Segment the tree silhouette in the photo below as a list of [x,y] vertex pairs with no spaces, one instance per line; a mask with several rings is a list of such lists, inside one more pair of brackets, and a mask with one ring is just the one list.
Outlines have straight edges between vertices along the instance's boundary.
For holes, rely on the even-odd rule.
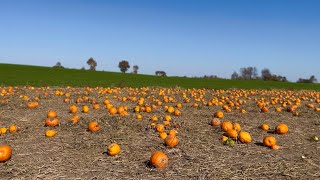
[[87,63],[90,67],[90,70],[96,70],[97,62],[91,57],[90,57],[87,62]]
[[64,68],[61,63],[62,62],[57,62],[56,65],[52,66],[55,68]]
[[155,74],[157,76],[167,76],[166,72],[162,71],[156,71]]
[[121,60],[123,61],[120,61],[118,67],[119,67],[121,72],[125,73],[130,67],[129,62],[125,60]]
[[232,75],[231,74],[231,79],[239,79],[239,74],[238,73],[234,71]]
[[138,65],[134,65],[133,68],[133,72],[134,74],[138,74],[138,69],[139,69]]
[[261,76],[262,80],[263,80],[267,81],[272,79],[272,75],[269,69],[268,68],[264,68],[261,72]]

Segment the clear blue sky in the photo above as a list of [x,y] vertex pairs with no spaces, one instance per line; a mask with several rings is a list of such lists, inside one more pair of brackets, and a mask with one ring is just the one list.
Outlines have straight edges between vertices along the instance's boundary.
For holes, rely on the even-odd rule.
[[136,63],[140,68],[139,72],[145,74],[153,74],[157,70],[165,70],[168,75],[191,76],[216,75],[229,78],[233,71],[246,66],[256,66],[259,71],[266,66],[274,73],[286,76],[290,81],[295,81],[300,77],[307,78],[314,74],[320,81],[320,0],[314,0],[149,0],[38,0],[0,0],[0,63],[26,64],[52,66],[59,60],[65,67],[74,68],[88,67],[86,62],[89,57],[93,57],[98,63],[97,70],[115,71],[119,72],[118,62],[123,59],[129,60],[131,67]]

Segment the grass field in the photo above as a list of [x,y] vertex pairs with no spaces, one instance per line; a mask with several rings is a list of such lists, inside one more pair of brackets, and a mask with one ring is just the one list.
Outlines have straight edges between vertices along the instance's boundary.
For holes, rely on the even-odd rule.
[[83,87],[88,86],[95,87],[100,86],[104,87],[108,86],[115,87],[137,87],[152,86],[171,87],[194,88],[223,89],[237,88],[242,89],[287,89],[292,90],[297,89],[316,90],[320,90],[320,84],[306,84],[275,82],[271,82],[252,80],[251,81],[245,80],[206,79],[177,77],[159,77],[151,75],[146,75],[112,72],[94,71],[70,69],[59,69],[48,67],[22,65],[4,64],[0,64],[0,85],[5,86],[27,85],[38,86],[74,86]]

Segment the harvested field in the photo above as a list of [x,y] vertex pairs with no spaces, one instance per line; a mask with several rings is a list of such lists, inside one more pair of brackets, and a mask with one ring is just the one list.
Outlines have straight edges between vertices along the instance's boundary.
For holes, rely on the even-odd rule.
[[[152,179],[268,179],[272,178],[285,179],[320,179],[320,144],[310,139],[314,136],[320,136],[320,113],[317,109],[320,105],[320,93],[311,91],[253,90],[219,90],[166,88],[72,88],[44,87],[40,88],[26,87],[2,87],[3,91],[0,97],[0,127],[8,127],[13,124],[19,128],[19,132],[0,134],[0,144],[8,144],[12,149],[12,155],[11,159],[0,164],[0,179]],[[224,145],[220,140],[224,133],[221,128],[209,125],[216,111],[223,111],[224,117],[220,120],[240,123],[243,131],[249,132],[252,138],[252,143],[244,144],[235,140],[235,146]],[[172,129],[178,130],[179,145],[174,148],[166,147],[151,123],[162,124],[165,115],[170,115],[172,119],[166,128],[166,132]],[[148,162],[153,151],[162,151],[168,156],[169,160],[168,166],[162,170],[152,167]],[[276,134],[271,131],[264,131],[258,127],[265,122],[272,127],[284,122],[289,128],[288,133],[283,135]],[[44,121],[49,110],[56,112],[60,123],[58,127],[45,127]],[[127,107],[128,115],[111,115],[103,102],[107,99],[113,107]],[[262,141],[265,136],[275,136],[280,149],[275,151],[263,145]],[[107,154],[107,146],[115,142],[121,146],[121,152],[117,155],[112,157]],[[73,124],[69,122],[73,115],[68,110],[70,105],[75,105],[79,108],[76,115],[80,116],[79,124]],[[166,112],[166,107],[175,107],[177,103],[182,103],[181,115],[177,116]],[[97,132],[88,132],[87,127],[90,121],[96,121],[101,125],[101,130]],[[57,135],[50,138],[45,137],[46,129],[53,129],[57,131]],[[27,104],[34,101],[40,102],[36,108],[27,108]],[[141,107],[150,107],[155,104],[151,112],[143,112]],[[101,106],[98,110],[91,107],[94,101]],[[90,110],[86,113],[80,111],[85,104]],[[263,114],[260,110],[263,105],[269,110]],[[136,120],[136,114],[142,114],[142,120]],[[282,107],[282,112],[276,112],[274,107]],[[136,106],[140,107],[140,112],[133,112]],[[157,121],[150,120],[152,116],[157,116]],[[292,112],[288,112],[294,104],[296,105]],[[144,98],[143,102],[139,104],[139,98]],[[247,112],[241,113],[241,108]],[[315,107],[308,107],[310,103]],[[194,107],[196,102],[199,107]],[[76,103],[77,98],[80,102]]]

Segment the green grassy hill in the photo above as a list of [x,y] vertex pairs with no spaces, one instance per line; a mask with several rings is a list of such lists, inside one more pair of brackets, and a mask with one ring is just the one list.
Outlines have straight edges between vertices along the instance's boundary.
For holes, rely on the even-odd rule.
[[61,69],[46,67],[8,64],[0,64],[0,86],[19,86],[23,85],[42,86],[78,86],[83,87],[87,86],[94,87],[100,86],[105,87],[110,86],[125,87],[123,86],[136,87],[150,86],[173,87],[179,86],[185,88],[198,88],[227,89],[232,88],[255,89],[305,89],[320,90],[320,84],[311,84],[291,83],[251,80],[235,80],[213,79],[188,78],[180,77],[159,77],[151,75],[128,74],[113,72],[94,71],[69,69]]

